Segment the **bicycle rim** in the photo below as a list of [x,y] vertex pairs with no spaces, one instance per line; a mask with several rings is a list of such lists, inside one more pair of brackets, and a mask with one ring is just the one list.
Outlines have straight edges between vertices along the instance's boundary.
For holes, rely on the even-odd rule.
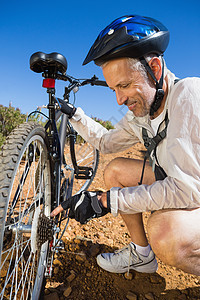
[[[0,215],[5,214],[0,220],[1,225],[0,238],[0,299],[39,299],[41,289],[43,280],[47,254],[49,246],[48,240],[39,248],[37,244],[37,236],[38,216],[40,212],[44,213],[46,216],[50,216],[51,208],[51,196],[50,167],[47,149],[44,138],[45,136],[44,129],[36,124],[26,124],[20,126],[14,133],[10,139],[8,144],[4,147],[1,170],[4,178],[1,182],[1,187],[3,191],[0,196]],[[14,143],[13,147],[8,145]]]

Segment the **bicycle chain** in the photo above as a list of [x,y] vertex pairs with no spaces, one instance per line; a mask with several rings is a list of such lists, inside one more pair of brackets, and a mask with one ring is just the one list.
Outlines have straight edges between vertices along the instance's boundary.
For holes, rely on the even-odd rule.
[[54,230],[53,231],[54,225],[54,224],[53,220],[52,220],[46,216],[41,212],[38,219],[37,236],[37,248],[40,249],[43,244],[47,241],[49,241],[53,240]]

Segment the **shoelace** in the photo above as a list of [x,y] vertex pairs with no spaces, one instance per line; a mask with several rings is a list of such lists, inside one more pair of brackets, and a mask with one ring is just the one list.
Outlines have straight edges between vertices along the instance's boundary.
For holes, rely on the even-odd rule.
[[129,276],[130,270],[131,254],[131,253],[137,257],[139,259],[140,259],[138,253],[135,251],[137,250],[132,247],[131,248],[131,244],[128,245],[120,249],[115,251],[114,253],[119,253],[126,249],[130,250],[129,251],[129,255],[128,266],[127,276]]

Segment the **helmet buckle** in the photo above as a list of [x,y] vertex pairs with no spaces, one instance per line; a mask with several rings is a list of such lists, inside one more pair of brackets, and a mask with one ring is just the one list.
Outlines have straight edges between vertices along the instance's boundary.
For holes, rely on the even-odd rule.
[[162,89],[157,89],[156,94],[156,98],[160,100],[162,100],[164,96],[164,90]]

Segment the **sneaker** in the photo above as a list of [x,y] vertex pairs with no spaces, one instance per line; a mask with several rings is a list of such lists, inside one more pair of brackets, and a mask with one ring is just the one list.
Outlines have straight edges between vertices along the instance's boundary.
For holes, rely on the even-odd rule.
[[136,251],[136,246],[132,243],[129,244],[129,245],[121,249],[116,251],[113,253],[104,253],[97,256],[97,262],[100,267],[107,271],[115,273],[120,273],[129,272],[130,269],[134,270],[138,272],[149,273],[153,273],[157,271],[158,265],[154,253],[151,249],[149,254],[147,257],[140,254]]

